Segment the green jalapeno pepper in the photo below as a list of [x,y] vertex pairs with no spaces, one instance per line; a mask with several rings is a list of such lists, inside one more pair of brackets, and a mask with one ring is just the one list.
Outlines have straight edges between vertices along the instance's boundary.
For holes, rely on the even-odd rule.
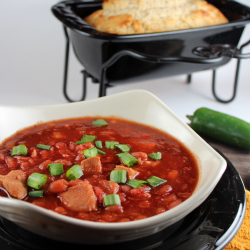
[[193,116],[187,115],[187,118],[191,121],[190,126],[196,132],[201,135],[207,136],[222,142],[235,146],[245,149],[250,149],[250,123],[230,115],[226,114],[206,108],[199,108],[194,112]]

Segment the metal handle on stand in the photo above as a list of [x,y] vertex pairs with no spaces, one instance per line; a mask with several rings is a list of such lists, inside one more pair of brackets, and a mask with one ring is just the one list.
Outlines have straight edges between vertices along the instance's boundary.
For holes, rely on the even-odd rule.
[[[66,44],[65,59],[64,70],[63,87],[63,93],[68,102],[78,102],[75,100],[73,100],[68,96],[67,91],[67,86],[68,70],[69,52],[70,44],[70,40],[68,34],[67,29],[64,25],[63,27],[66,40]],[[83,91],[81,99],[77,101],[81,101],[85,100],[86,96],[86,85],[88,74],[84,69],[82,72],[84,76],[83,81]]]
[[216,79],[216,70],[213,70],[212,85],[212,92],[216,100],[222,103],[228,103],[234,100],[236,96],[238,83],[239,77],[240,66],[241,60],[239,59],[250,58],[249,54],[241,54],[243,48],[248,45],[250,44],[250,39],[249,41],[242,45],[239,50],[240,53],[237,53],[235,57],[236,59],[237,57],[237,62],[235,76],[233,87],[233,90],[232,97],[227,100],[224,100],[218,97],[218,96],[215,89]]
[[[216,72],[217,71],[213,70],[213,81],[212,85],[214,97],[219,101],[224,103],[228,103],[234,99],[236,95],[236,91],[238,80],[239,69],[240,63],[240,59],[250,58],[250,54],[242,54],[241,52],[243,47],[244,47],[250,43],[249,41],[243,45],[238,50],[235,46],[224,44],[226,45],[213,45],[206,47],[197,47],[193,49],[193,53],[198,56],[200,56],[203,58],[195,57],[162,57],[151,55],[146,54],[131,50],[125,50],[119,51],[101,65],[101,72],[99,92],[99,97],[106,96],[106,90],[109,86],[106,79],[106,74],[108,67],[112,66],[117,60],[124,56],[130,56],[136,59],[152,63],[172,63],[176,62],[197,63],[207,64],[218,63],[226,57],[236,58],[238,61],[235,80],[233,97],[228,100],[221,100],[217,95],[215,91],[215,84]],[[64,70],[63,89],[63,93],[66,99],[70,102],[77,102],[69,97],[67,93],[67,77],[68,67],[69,53],[70,41],[67,30],[66,26],[63,26],[66,39],[65,63]],[[93,82],[97,82],[87,71],[83,70],[82,72],[84,76],[83,81],[83,93],[81,99],[77,101],[85,101],[86,93],[86,86],[87,78],[92,77]],[[188,75],[188,82],[191,82],[191,75]]]

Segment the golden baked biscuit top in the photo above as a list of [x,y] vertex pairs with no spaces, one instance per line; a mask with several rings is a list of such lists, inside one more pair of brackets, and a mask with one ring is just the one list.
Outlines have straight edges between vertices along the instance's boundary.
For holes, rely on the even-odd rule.
[[221,24],[228,22],[227,18],[221,13],[219,9],[203,0],[105,0],[102,5],[102,9],[96,11],[84,19],[88,23],[96,29],[100,31],[122,35],[129,34],[150,33],[195,28]]

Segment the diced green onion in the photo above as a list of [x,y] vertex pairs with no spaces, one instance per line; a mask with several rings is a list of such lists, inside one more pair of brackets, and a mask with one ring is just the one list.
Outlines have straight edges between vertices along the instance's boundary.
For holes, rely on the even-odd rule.
[[92,123],[97,126],[99,127],[104,126],[109,124],[103,119],[98,119],[92,122]]
[[52,164],[48,164],[49,170],[51,175],[60,175],[64,173],[63,164],[61,163],[50,163]]
[[33,188],[38,189],[47,182],[47,177],[46,175],[35,172],[36,173],[32,173],[28,178],[27,183],[28,186]]
[[161,153],[162,152],[156,152],[158,153],[153,153],[149,154],[150,158],[154,159],[155,160],[160,160],[162,156]]
[[42,190],[38,190],[34,191],[30,191],[28,194],[28,196],[33,197],[43,197],[44,191]]
[[27,147],[24,145],[17,145],[19,146],[14,146],[12,149],[12,156],[19,155],[27,155]]
[[100,154],[104,155],[107,154],[103,151],[99,149],[97,149],[97,152]]
[[118,148],[123,152],[129,152],[131,148],[129,148],[131,147],[126,144],[119,144],[114,146]]
[[128,166],[132,166],[136,164],[136,162],[137,164],[139,160],[131,155],[132,154],[127,153],[118,154],[120,155],[120,158],[121,162],[122,162],[126,165]]
[[103,148],[102,143],[101,141],[95,141],[95,144],[97,148]]
[[95,140],[96,136],[90,135],[84,135],[81,140],[82,141],[77,141],[76,144],[83,144],[87,142],[93,142]]
[[93,157],[98,155],[98,152],[96,147],[92,147],[92,148],[87,149],[83,151],[84,156],[87,158]]
[[105,145],[107,149],[115,149],[115,145],[118,145],[119,143],[120,142],[112,141],[105,141]]
[[131,179],[133,180],[129,180],[126,184],[134,188],[140,187],[148,183],[147,182],[147,181],[140,180],[136,179]]
[[37,146],[36,147],[41,149],[48,150],[52,147],[49,145],[37,144]]
[[116,156],[121,157],[123,153],[119,153],[121,154],[116,154]]
[[80,178],[83,174],[83,172],[80,165],[75,165],[71,167],[66,173],[66,177],[70,180],[75,180]]
[[121,203],[120,198],[118,194],[112,194],[108,195],[105,195],[104,198],[104,204],[105,206],[116,205],[121,205]]
[[112,172],[111,170],[110,177],[110,181],[113,181],[117,183],[126,183],[127,179],[127,171],[125,170],[113,170]]
[[154,187],[158,186],[168,181],[164,179],[162,179],[160,178],[155,176],[151,176],[151,177],[147,179],[148,184]]

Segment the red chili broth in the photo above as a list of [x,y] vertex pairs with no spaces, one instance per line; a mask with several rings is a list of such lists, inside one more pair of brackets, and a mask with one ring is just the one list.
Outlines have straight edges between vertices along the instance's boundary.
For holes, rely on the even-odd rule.
[[[0,175],[6,175],[13,170],[22,170],[25,174],[26,178],[35,171],[47,175],[47,182],[39,189],[44,191],[44,197],[40,198],[34,198],[27,195],[23,200],[64,215],[85,220],[103,222],[121,222],[137,220],[153,216],[168,210],[178,205],[190,197],[194,191],[198,182],[199,176],[199,172],[197,162],[193,154],[181,143],[171,136],[157,129],[137,123],[115,118],[102,118],[109,123],[107,126],[98,127],[91,123],[99,117],[85,117],[56,121],[37,125],[20,131],[11,137],[5,140],[0,146]],[[92,185],[95,195],[97,206],[96,211],[72,211],[65,206],[58,194],[51,193],[48,186],[53,182],[60,179],[65,179],[67,184],[67,189],[76,184],[77,181],[70,183],[65,174],[68,169],[84,160],[83,150],[90,147],[95,146],[94,143],[86,143],[78,146],[76,142],[81,140],[84,134],[97,136],[95,140],[102,141],[103,146],[102,150],[106,155],[97,154],[100,158],[102,166],[102,174],[85,174],[79,179],[87,182]],[[125,166],[117,155],[122,152],[118,149],[109,149],[105,148],[105,141],[117,141],[121,144],[128,144],[131,148],[129,153],[142,152],[147,154],[147,160],[143,160],[139,159],[139,163],[129,168],[131,168],[141,173],[134,178],[144,180],[152,176],[156,176],[168,181],[156,187],[152,187],[148,184],[139,188],[133,188],[125,184],[118,184],[120,189],[116,192],[120,197],[121,205],[115,205],[107,207],[103,205],[101,190],[104,194],[108,194],[108,191],[100,185],[100,180],[105,180],[109,181],[110,173],[114,169],[116,165],[121,165]],[[48,162],[55,162],[55,161],[63,163],[64,174],[57,176],[51,176],[48,167]],[[12,148],[20,144],[24,144],[28,149],[28,154],[25,156],[11,156]],[[154,152],[161,152],[162,156],[162,160],[152,160],[148,155]],[[44,150],[36,147],[37,144],[51,145],[50,150]],[[28,191],[36,190],[28,187]]]

